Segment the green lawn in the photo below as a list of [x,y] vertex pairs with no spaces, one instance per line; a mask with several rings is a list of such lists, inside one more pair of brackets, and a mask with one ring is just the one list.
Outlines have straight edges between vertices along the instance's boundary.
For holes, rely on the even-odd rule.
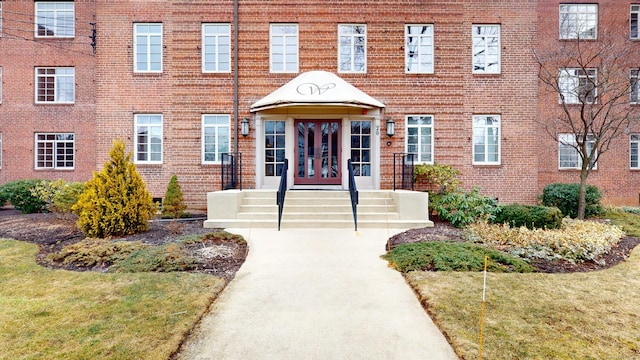
[[35,245],[19,241],[0,239],[0,350],[0,359],[168,359],[224,286],[224,280],[208,275],[181,273],[139,273],[129,274],[115,273],[75,272],[48,269],[38,266],[33,258],[38,249]]
[[[509,274],[489,273],[487,278],[486,313],[484,329],[483,359],[640,359],[640,248],[636,248],[628,261],[606,270],[586,273],[560,274]],[[451,340],[457,352],[464,359],[477,359],[479,352],[479,338],[483,277],[482,272],[426,272],[418,271],[407,274],[408,282],[414,287],[437,324]]]

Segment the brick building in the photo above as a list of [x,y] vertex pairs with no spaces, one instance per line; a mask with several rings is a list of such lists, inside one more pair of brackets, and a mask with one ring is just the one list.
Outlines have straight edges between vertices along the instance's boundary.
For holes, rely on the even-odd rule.
[[[348,158],[353,161],[360,189],[388,189],[392,187],[394,154],[416,153],[420,162],[450,164],[461,171],[464,187],[479,186],[484,194],[498,197],[501,202],[534,203],[543,186],[554,181],[577,182],[579,174],[564,157],[571,152],[541,130],[540,120],[559,104],[543,94],[537,73],[538,64],[532,54],[534,47],[562,45],[560,17],[608,25],[626,39],[638,39],[638,6],[629,1],[572,2],[575,7],[556,1],[481,1],[369,1],[365,12],[361,1],[237,1],[237,19],[234,1],[1,1],[3,26],[0,48],[3,96],[0,111],[3,155],[0,182],[24,177],[85,179],[106,160],[114,138],[125,140],[154,197],[162,197],[171,176],[177,174],[190,208],[205,209],[205,192],[221,189],[221,154],[242,153],[242,180],[244,188],[275,188],[284,158],[290,159],[289,184],[295,187],[346,188]],[[639,188],[638,140],[630,128],[602,157],[588,182],[600,186],[609,202],[637,205]],[[38,166],[39,133],[73,134],[73,166],[49,169]],[[74,100],[50,103],[31,99],[49,69],[75,71]],[[75,34],[56,35],[65,25],[43,23],[44,35],[38,35],[38,24],[49,20],[49,16],[38,17],[38,10],[63,23],[69,5],[75,12]],[[95,56],[91,42],[92,22],[96,25]],[[392,137],[387,130],[388,122],[395,124]],[[249,132],[240,134],[244,118]],[[63,79],[53,89],[65,88]],[[634,56],[640,65],[640,50]]]

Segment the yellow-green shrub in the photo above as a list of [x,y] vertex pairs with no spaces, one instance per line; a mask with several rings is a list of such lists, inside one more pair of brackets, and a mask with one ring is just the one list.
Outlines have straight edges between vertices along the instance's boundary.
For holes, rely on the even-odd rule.
[[107,267],[125,259],[133,252],[147,247],[148,246],[138,241],[133,242],[123,241],[116,242],[105,239],[86,239],[79,242],[65,247],[58,253],[48,254],[47,259],[53,262],[84,267],[103,266]]
[[83,192],[79,197],[78,202],[73,206],[73,210],[78,216],[78,227],[90,237],[121,236],[146,231],[148,227],[148,220],[152,217],[155,210],[150,193],[146,190],[146,185],[131,160],[131,153],[125,154],[125,144],[120,141],[114,141],[110,154],[110,160],[106,162],[101,172],[94,172],[93,178],[85,183]]
[[565,218],[561,229],[544,230],[540,229],[529,230],[525,227],[512,228],[505,224],[499,225],[480,222],[469,225],[465,230],[465,236],[467,240],[489,246],[523,258],[563,259],[573,262],[578,262],[594,260],[600,255],[608,253],[624,235],[623,230],[618,226],[589,221],[572,220]]
[[31,191],[32,195],[37,197],[41,200],[46,203],[47,210],[56,213],[63,214],[70,213],[73,205],[77,202],[79,196],[83,190],[83,183],[77,182],[67,182],[61,179],[56,180],[44,180],[35,185],[35,186]]

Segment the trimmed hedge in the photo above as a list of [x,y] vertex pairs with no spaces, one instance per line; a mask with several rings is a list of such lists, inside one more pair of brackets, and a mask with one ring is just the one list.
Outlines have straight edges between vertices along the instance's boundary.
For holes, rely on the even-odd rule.
[[520,204],[510,204],[508,205],[501,205],[495,215],[491,222],[498,224],[507,224],[511,227],[519,227],[524,226],[530,229],[538,228],[547,229],[557,229],[562,227],[562,213],[557,207],[537,206],[524,205]]
[[0,187],[1,198],[9,201],[15,208],[20,210],[23,214],[46,211],[46,203],[39,198],[38,196],[33,194],[33,191],[42,180],[34,179],[26,179],[24,180],[19,180],[8,182]]
[[[567,184],[563,183],[555,183],[545,186],[541,198],[542,205],[546,206],[559,208],[563,215],[573,218],[577,218],[579,191],[580,184],[576,183]],[[602,213],[603,209],[600,203],[602,196],[600,190],[595,186],[587,185],[585,199],[586,199],[585,218],[597,216]]]

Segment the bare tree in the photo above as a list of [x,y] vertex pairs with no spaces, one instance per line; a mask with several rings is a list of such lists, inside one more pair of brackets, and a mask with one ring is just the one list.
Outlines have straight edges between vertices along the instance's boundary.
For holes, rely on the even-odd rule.
[[640,62],[637,47],[630,42],[622,31],[607,31],[603,26],[598,31],[597,40],[592,33],[578,32],[566,40],[541,42],[533,51],[535,58],[539,65],[538,77],[540,82],[541,94],[540,100],[545,106],[540,119],[542,127],[547,134],[560,143],[562,147],[574,149],[579,156],[575,165],[580,169],[580,185],[578,211],[578,217],[584,219],[586,205],[585,196],[588,176],[595,167],[599,158],[609,150],[614,140],[629,130],[638,120],[639,107],[630,105],[632,93],[637,97],[637,83],[632,76],[637,73]]

